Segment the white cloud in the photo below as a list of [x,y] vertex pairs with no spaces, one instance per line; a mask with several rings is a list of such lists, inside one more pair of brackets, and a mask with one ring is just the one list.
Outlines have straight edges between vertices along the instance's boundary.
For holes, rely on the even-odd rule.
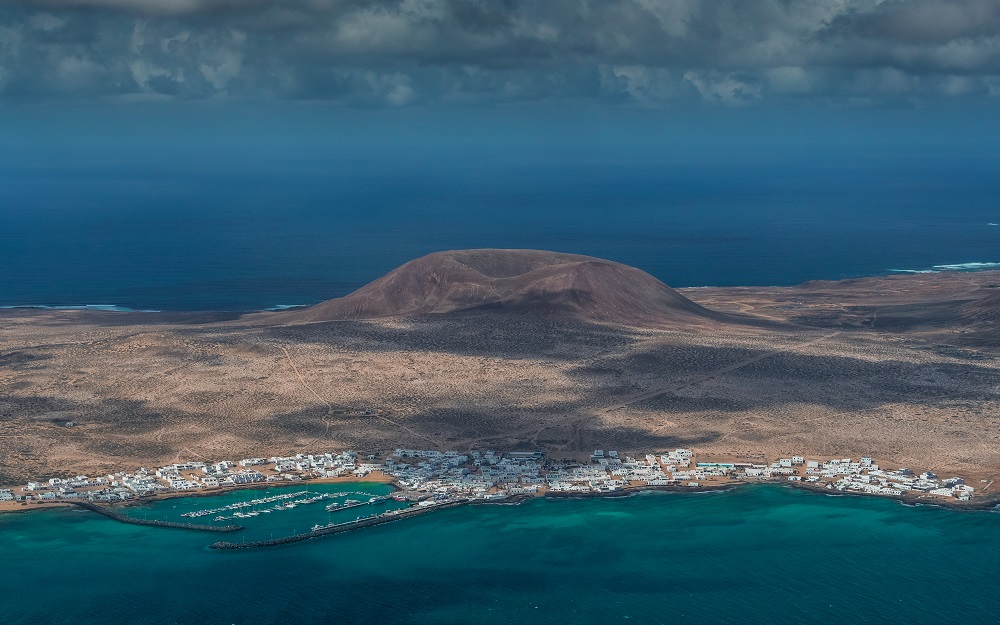
[[761,97],[761,88],[759,84],[754,84],[736,77],[732,74],[722,74],[717,72],[689,71],[684,74],[684,78],[696,87],[698,91],[705,100],[732,106],[740,106],[745,105]]
[[56,80],[56,88],[65,91],[81,91],[85,92],[96,91],[101,85],[102,81],[108,70],[104,65],[91,59],[78,56],[68,56],[60,59],[54,69],[54,76]]
[[225,90],[230,82],[240,74],[243,64],[243,55],[239,48],[246,42],[246,34],[239,31],[230,31],[226,40],[212,50],[203,51],[201,55],[203,61],[199,66],[199,70],[205,78],[216,90],[221,91]]
[[983,81],[986,92],[989,97],[996,97],[1000,96],[1000,76],[986,76]]
[[660,0],[637,0],[637,5],[655,17],[665,34],[671,37],[682,37],[688,34],[691,24],[696,17],[700,9],[698,5],[701,0],[678,0],[674,2],[664,2]]
[[813,74],[804,68],[795,66],[781,66],[767,70],[765,74],[768,85],[773,92],[780,94],[800,95],[812,93],[814,85]]
[[127,63],[133,79],[140,88],[145,91],[150,89],[149,83],[152,79],[160,77],[171,76],[171,73],[165,69],[154,65],[146,59],[134,59]]
[[402,106],[416,98],[417,93],[413,87],[410,78],[405,75],[398,73],[386,75],[379,75],[371,71],[365,74],[365,79],[375,94],[384,99],[385,102],[393,106]]
[[953,97],[964,96],[979,90],[979,81],[969,77],[961,76],[947,76],[941,82],[942,92],[946,95]]
[[670,71],[662,68],[650,67],[639,65],[623,65],[602,68],[602,86],[610,93],[621,92],[625,93],[635,102],[646,105],[669,102],[679,95],[678,87]]
[[41,13],[30,16],[26,22],[33,29],[48,33],[57,31],[65,27],[67,23],[67,18],[57,16],[50,13]]
[[864,69],[854,73],[852,80],[847,83],[847,90],[857,95],[886,95],[897,96],[909,94],[916,90],[920,81],[919,77],[912,76],[900,70],[888,67],[873,69]]

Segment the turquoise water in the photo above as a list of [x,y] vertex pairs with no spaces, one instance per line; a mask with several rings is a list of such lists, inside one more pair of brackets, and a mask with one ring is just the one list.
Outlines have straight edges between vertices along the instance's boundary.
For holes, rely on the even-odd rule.
[[[998,623],[1000,604],[995,591],[1000,577],[1000,514],[906,507],[889,500],[825,496],[762,485],[716,494],[647,494],[615,500],[535,500],[516,506],[469,506],[290,546],[256,551],[217,552],[206,548],[218,535],[125,525],[82,511],[58,510],[0,517],[0,621],[7,625],[60,623],[79,625],[114,623],[186,624],[447,623],[681,623]],[[248,538],[287,530],[292,525],[326,521],[322,503],[246,520]],[[169,519],[190,508],[215,507],[218,497],[159,502],[131,513]],[[384,493],[386,486],[366,484],[326,488]]]

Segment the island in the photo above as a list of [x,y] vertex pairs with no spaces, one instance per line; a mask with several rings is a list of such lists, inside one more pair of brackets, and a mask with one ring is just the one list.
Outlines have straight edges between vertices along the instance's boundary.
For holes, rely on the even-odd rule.
[[[714,287],[674,289],[636,268],[590,257],[533,250],[465,250],[437,253],[412,261],[350,295],[301,309],[259,313],[157,313],[16,309],[0,311],[0,507],[22,510],[78,497],[100,504],[167,493],[187,494],[270,483],[379,476],[408,492],[483,502],[532,495],[593,494],[648,488],[698,489],[766,479],[829,491],[924,497],[934,501],[986,505],[1000,467],[999,274],[993,271],[893,275],[779,287]],[[409,479],[422,465],[457,472]]]

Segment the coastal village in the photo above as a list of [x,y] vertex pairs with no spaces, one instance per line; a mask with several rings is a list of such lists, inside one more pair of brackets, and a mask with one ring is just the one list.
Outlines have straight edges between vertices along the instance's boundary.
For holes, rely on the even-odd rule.
[[457,502],[491,502],[539,495],[558,496],[617,494],[640,490],[708,489],[749,482],[783,482],[828,491],[899,497],[918,497],[939,502],[972,500],[976,489],[959,477],[943,478],[929,471],[918,472],[905,468],[886,469],[869,458],[810,459],[795,455],[768,463],[724,462],[698,458],[692,450],[684,449],[634,456],[596,449],[587,459],[548,459],[542,452],[475,450],[470,452],[400,449],[388,454],[362,454],[352,451],[208,462],[187,462],[93,477],[83,475],[30,482],[17,488],[0,489],[0,504],[9,509],[50,504],[81,502],[104,504],[168,495],[210,493],[234,488],[336,480],[379,479],[393,483],[400,490],[399,497],[423,506]]

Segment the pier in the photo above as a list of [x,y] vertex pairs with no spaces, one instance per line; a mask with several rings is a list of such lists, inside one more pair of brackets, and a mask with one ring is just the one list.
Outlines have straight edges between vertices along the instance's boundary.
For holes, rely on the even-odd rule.
[[377,515],[328,526],[308,532],[280,538],[236,543],[225,541],[213,543],[209,548],[222,550],[233,549],[252,549],[290,544],[324,536],[332,535],[363,528],[371,527],[445,508],[455,507],[468,503],[465,499],[429,506],[417,506],[400,510],[392,511]]
[[227,533],[242,530],[243,526],[237,525],[215,526],[181,522],[174,522],[158,520],[140,519],[121,514],[110,509],[86,501],[75,501],[70,503],[84,509],[92,511],[117,521],[129,524],[201,531]]
[[[326,499],[358,494],[368,495],[367,493],[356,491],[341,493],[311,493],[308,489],[291,493],[286,493],[245,501],[233,503],[225,506],[188,512],[181,515],[185,517],[194,518],[231,511],[235,511],[232,516],[256,516],[260,512],[266,512],[290,509],[300,505],[305,505]],[[258,511],[258,506],[263,506],[276,502],[281,502],[276,506]],[[254,508],[250,513],[238,512],[244,508]],[[302,499],[294,499],[297,497],[305,497]]]
[[[341,504],[335,503],[330,504],[325,508],[330,512],[337,512],[363,506],[374,505],[392,499],[388,494],[383,496],[375,496],[366,501],[354,501],[351,503],[346,503]],[[366,493],[354,493],[357,494],[368,494]]]

